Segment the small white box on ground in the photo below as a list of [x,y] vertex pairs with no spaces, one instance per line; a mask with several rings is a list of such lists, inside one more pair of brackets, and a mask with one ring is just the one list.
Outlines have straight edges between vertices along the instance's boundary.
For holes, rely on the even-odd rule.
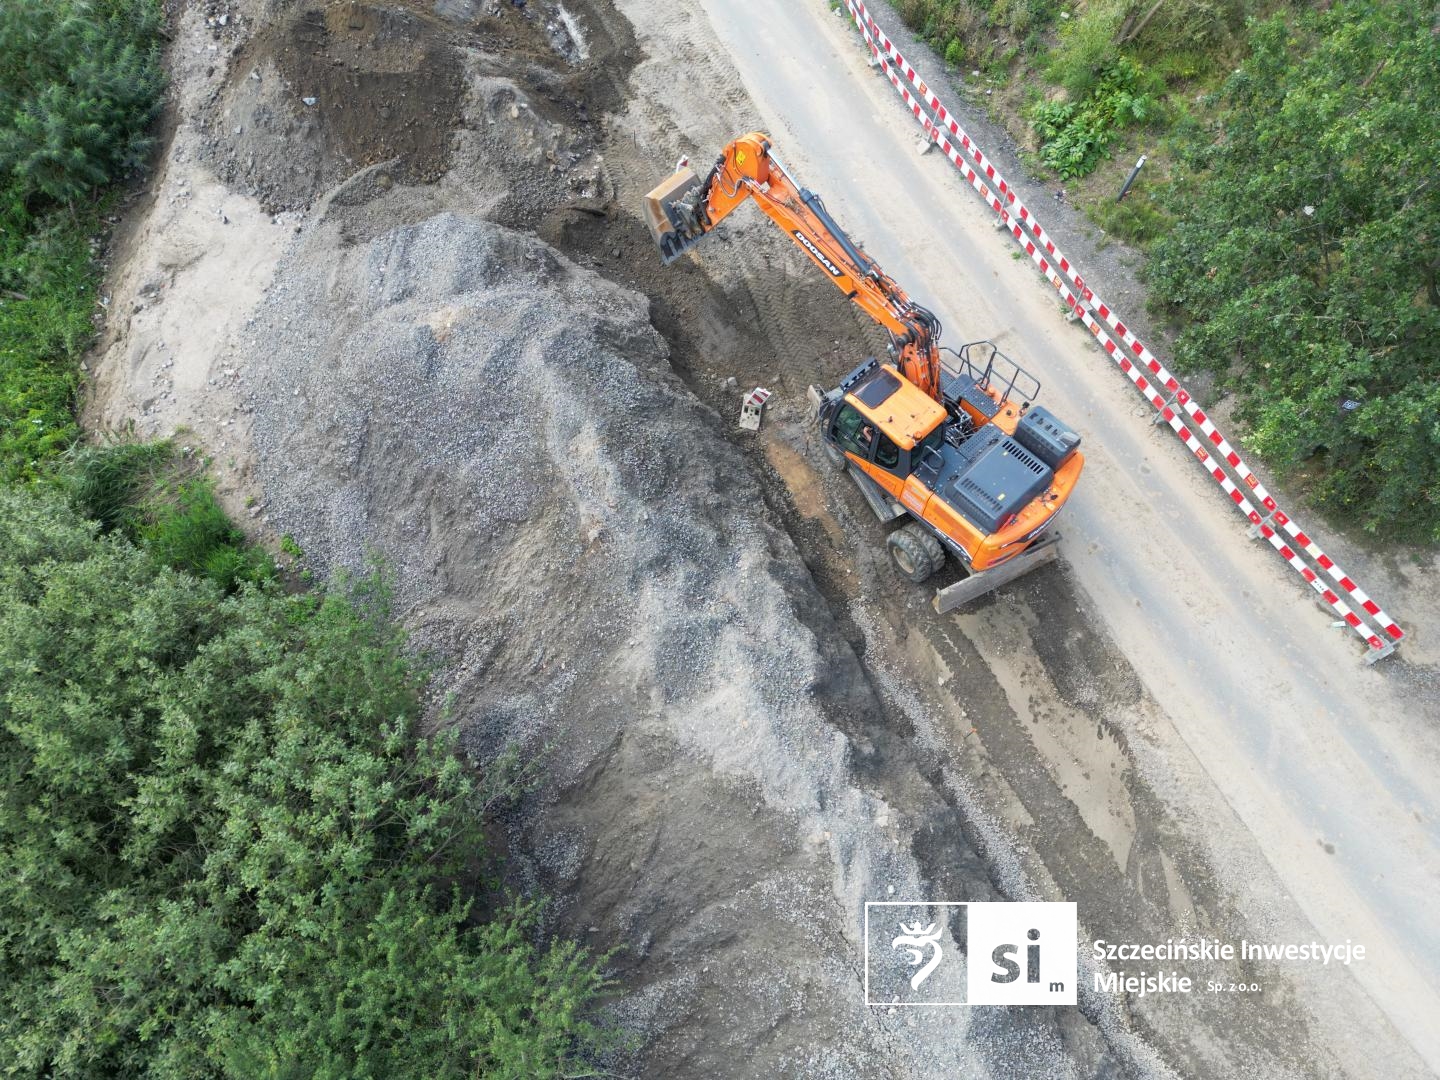
[[756,431],[760,428],[764,409],[766,402],[771,395],[771,391],[761,387],[757,387],[744,397],[739,419],[741,429]]

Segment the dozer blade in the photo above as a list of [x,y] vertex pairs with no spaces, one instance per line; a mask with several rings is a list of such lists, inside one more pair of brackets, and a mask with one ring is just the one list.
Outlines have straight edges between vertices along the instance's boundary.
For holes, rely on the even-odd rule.
[[1020,555],[998,567],[974,573],[945,588],[938,590],[931,601],[937,613],[943,614],[980,597],[1054,560],[1058,554],[1059,532],[1052,532],[1036,541]]
[[644,200],[644,215],[648,226],[660,252],[663,264],[669,264],[692,247],[703,237],[703,233],[693,232],[677,204],[698,187],[700,182],[694,171],[687,167],[679,170],[648,193]]

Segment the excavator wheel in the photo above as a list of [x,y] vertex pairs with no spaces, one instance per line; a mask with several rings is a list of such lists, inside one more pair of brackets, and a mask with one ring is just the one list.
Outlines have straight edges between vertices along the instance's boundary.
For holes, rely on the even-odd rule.
[[897,570],[908,580],[915,583],[924,582],[940,569],[944,562],[944,551],[938,540],[920,524],[913,521],[888,536],[887,545]]

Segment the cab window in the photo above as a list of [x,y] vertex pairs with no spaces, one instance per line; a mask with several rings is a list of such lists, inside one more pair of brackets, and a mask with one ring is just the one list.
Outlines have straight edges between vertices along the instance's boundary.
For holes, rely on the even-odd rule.
[[834,431],[839,445],[844,449],[868,460],[871,444],[878,434],[871,423],[851,405],[845,404],[837,415],[834,426]]
[[931,450],[937,453],[943,453],[944,437],[944,425],[940,424],[928,434],[916,450],[917,458],[924,456],[924,451]]
[[898,446],[882,433],[877,433],[877,444],[874,461],[878,465],[887,469],[894,469],[898,467],[900,454]]

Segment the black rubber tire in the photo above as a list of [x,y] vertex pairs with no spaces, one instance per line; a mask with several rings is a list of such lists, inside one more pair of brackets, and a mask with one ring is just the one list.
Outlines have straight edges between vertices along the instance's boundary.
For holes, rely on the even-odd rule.
[[848,457],[837,445],[827,440],[822,440],[824,457],[832,469],[836,472],[844,472],[848,466]]
[[887,545],[897,572],[913,583],[925,582],[942,567],[944,562],[944,551],[939,541],[919,523],[913,521],[887,536]]

